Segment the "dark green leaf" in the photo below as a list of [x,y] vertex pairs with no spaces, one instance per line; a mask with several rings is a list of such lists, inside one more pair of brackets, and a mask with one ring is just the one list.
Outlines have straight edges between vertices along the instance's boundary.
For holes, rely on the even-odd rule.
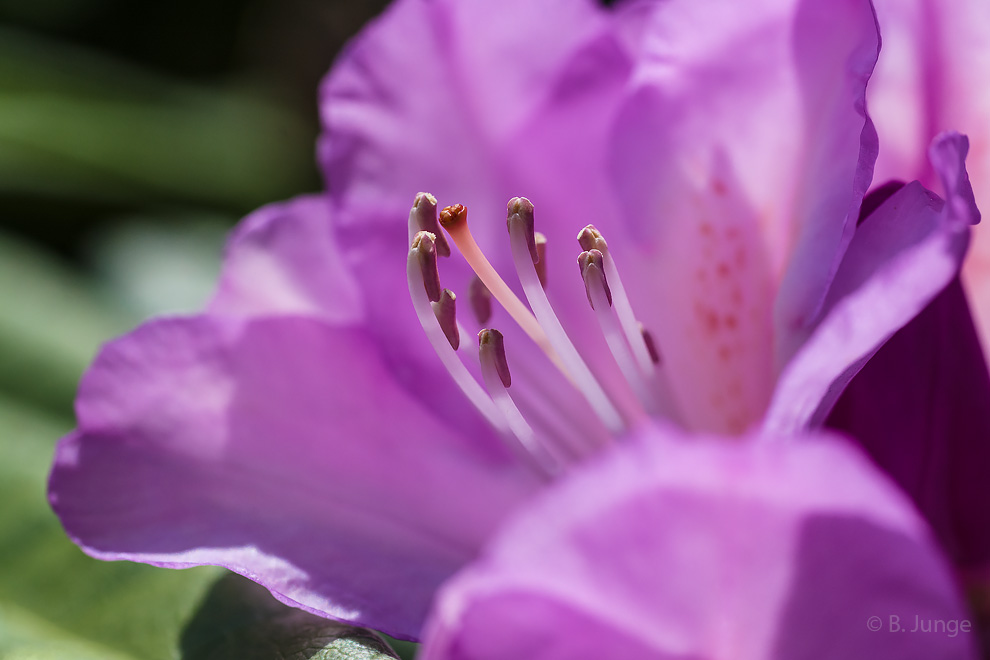
[[188,626],[182,638],[183,660],[383,660],[396,657],[386,643],[373,632],[321,618],[279,603],[262,587],[239,576],[230,574],[217,582]]

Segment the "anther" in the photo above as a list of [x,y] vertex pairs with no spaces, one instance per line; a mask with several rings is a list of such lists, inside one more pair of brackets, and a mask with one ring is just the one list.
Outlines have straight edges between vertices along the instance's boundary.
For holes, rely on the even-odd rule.
[[598,250],[592,249],[581,253],[578,258],[579,268],[586,287],[586,292],[590,304],[595,308],[593,290],[602,290],[608,306],[612,307],[612,296],[604,272],[603,254]]
[[650,358],[654,364],[661,364],[661,356],[651,333],[644,327],[642,323],[639,323],[638,326],[645,345],[649,354]]
[[438,301],[431,303],[434,313],[441,328],[444,334],[451,346],[455,351],[459,348],[460,338],[460,333],[456,321],[455,304],[456,296],[450,289],[444,288],[441,293]]
[[484,329],[478,334],[479,341],[480,359],[483,365],[487,363],[493,365],[502,384],[507,388],[512,384],[504,348],[504,337],[498,330],[490,329]]
[[473,312],[480,325],[485,326],[491,317],[492,313],[491,293],[476,274],[469,283],[468,292],[469,301]]
[[410,250],[416,253],[426,292],[431,303],[439,301],[441,288],[437,260],[436,235],[427,231],[420,231],[414,236]]
[[535,232],[534,239],[538,256],[538,260],[535,264],[538,278],[544,290],[547,284],[547,270],[546,257],[547,239],[545,235],[540,232]]
[[409,231],[410,239],[420,231],[425,231],[433,234],[438,256],[449,257],[451,253],[449,245],[439,226],[437,215],[437,199],[429,193],[421,192],[416,195],[409,217]]
[[594,225],[589,224],[579,232],[577,239],[583,251],[589,251],[593,249],[597,249],[601,252],[606,252],[607,248],[604,238]]
[[540,256],[537,246],[535,231],[534,205],[527,198],[521,197],[514,197],[507,204],[507,228],[511,234],[514,225],[518,225],[524,233],[529,251],[534,264],[540,264]]

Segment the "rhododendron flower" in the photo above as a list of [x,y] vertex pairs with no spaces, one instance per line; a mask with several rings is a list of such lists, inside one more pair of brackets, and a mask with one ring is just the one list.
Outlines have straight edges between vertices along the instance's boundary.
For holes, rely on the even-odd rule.
[[506,517],[555,480],[656,421],[733,437],[757,427],[782,440],[821,424],[842,389],[880,344],[921,311],[956,274],[976,211],[965,174],[966,137],[949,132],[932,142],[931,161],[944,182],[945,201],[914,182],[897,191],[857,227],[877,150],[863,95],[880,44],[872,8],[865,0],[821,4],[787,0],[635,3],[614,11],[576,0],[400,0],[348,48],[322,86],[323,135],[319,147],[329,192],[260,210],[244,222],[231,241],[217,294],[201,316],[155,320],[105,347],[79,387],[78,428],[59,445],[51,480],[50,499],[72,538],[91,555],[175,567],[217,563],[259,581],[287,604],[416,638],[437,585],[473,559]]
[[628,440],[622,451],[584,469],[505,525],[479,559],[442,587],[426,630],[422,660],[506,660],[510,658],[702,658],[706,660],[795,659],[842,660],[975,658],[973,623],[958,604],[952,575],[932,543],[929,530],[900,491],[852,447],[833,438],[794,437],[787,446],[771,446],[765,438],[750,437],[737,444],[710,438],[684,438],[668,431],[653,429]]

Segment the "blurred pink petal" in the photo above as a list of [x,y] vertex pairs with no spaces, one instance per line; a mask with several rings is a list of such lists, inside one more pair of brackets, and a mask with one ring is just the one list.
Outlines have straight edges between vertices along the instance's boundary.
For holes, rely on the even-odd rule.
[[[851,445],[830,437],[806,437],[780,447],[751,438],[735,443],[716,438],[687,438],[654,429],[558,486],[505,525],[478,561],[442,587],[428,627],[422,657],[431,660],[644,657],[670,659],[772,659],[975,658],[972,624],[961,607],[952,575],[908,500]],[[957,634],[899,634],[913,629],[915,619],[952,621]]]

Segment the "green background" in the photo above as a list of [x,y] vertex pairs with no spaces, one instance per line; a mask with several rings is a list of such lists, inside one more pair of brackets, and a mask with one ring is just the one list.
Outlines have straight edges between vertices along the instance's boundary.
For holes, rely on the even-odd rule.
[[[173,571],[126,563],[103,563],[87,557],[67,539],[45,500],[46,480],[55,441],[73,427],[72,401],[78,379],[101,343],[154,314],[196,310],[212,288],[224,236],[237,220],[256,206],[320,188],[312,147],[318,130],[315,87],[343,43],[384,6],[384,1],[263,0],[139,2],[128,0],[0,0],[0,659],[375,658],[389,654],[379,639],[277,604],[263,589],[214,567]],[[413,646],[396,644],[408,656]]]

